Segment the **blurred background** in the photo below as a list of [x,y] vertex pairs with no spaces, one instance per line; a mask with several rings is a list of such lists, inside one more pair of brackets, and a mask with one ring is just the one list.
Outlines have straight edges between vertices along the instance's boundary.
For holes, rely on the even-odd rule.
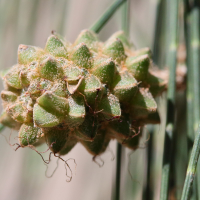
[[[76,169],[73,161],[68,161],[73,173],[73,177],[70,183],[66,182],[66,173],[63,162],[59,162],[59,166],[52,178],[47,178],[45,175],[46,167],[41,158],[36,152],[28,148],[20,148],[15,152],[6,141],[4,137],[0,134],[0,200],[40,200],[44,199],[53,200],[57,199],[62,200],[68,199],[73,200],[109,200],[112,198],[113,182],[115,175],[116,158],[112,162],[113,152],[116,156],[116,141],[111,141],[108,150],[101,157],[104,162],[104,166],[100,168],[97,164],[92,161],[92,156],[86,151],[82,145],[78,144],[73,149],[64,159],[75,158],[77,165]],[[0,0],[0,63],[1,69],[8,69],[17,62],[17,49],[19,44],[24,44],[38,46],[44,48],[46,40],[53,30],[65,36],[67,40],[73,43],[80,31],[91,26],[113,2],[113,0],[6,0]],[[123,148],[122,155],[121,199],[125,200],[134,199],[138,200],[142,199],[142,193],[146,178],[146,157],[148,141],[148,131],[144,130],[140,148],[133,152]],[[130,0],[130,38],[137,48],[148,46],[152,48],[153,46],[156,12],[159,0]],[[159,199],[160,181],[162,159],[162,147],[163,137],[162,124],[157,127],[156,135],[153,139],[154,145],[152,162],[153,166],[152,177],[152,186],[154,193],[154,199]],[[100,32],[99,37],[103,42],[112,34],[116,31],[121,29],[121,7]],[[11,144],[15,143],[17,134],[9,129],[5,129],[2,134],[9,140],[11,132]],[[47,171],[47,175],[51,175],[56,167],[56,160],[54,157]],[[46,150],[47,146],[44,145],[39,148],[40,152]],[[162,122],[165,121],[164,116],[161,115]],[[43,156],[48,159],[48,152]],[[3,87],[2,82],[0,82],[1,91]],[[160,107],[158,112],[163,113]],[[130,176],[129,170],[132,176]]]

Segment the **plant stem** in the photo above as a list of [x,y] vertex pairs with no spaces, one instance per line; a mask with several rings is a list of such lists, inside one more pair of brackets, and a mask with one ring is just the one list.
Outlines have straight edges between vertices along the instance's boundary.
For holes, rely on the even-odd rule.
[[126,0],[116,0],[105,12],[90,28],[90,30],[93,30],[94,32],[99,33],[100,31],[107,22],[112,16],[115,12]]
[[[184,9],[185,15],[185,33],[187,52],[187,88],[186,92],[187,100],[187,134],[188,152],[188,160],[191,153],[192,146],[194,141],[194,133],[193,124],[194,120],[193,111],[193,101],[194,97],[193,90],[193,75],[192,68],[188,66],[192,66],[191,61],[191,48],[190,44],[191,40],[190,25],[190,21],[188,13],[189,11],[188,12],[189,7],[188,2],[189,1],[185,0],[185,11]],[[193,185],[193,189],[191,193],[193,195],[192,199],[196,199],[196,180]]]
[[196,135],[194,143],[191,154],[188,167],[185,181],[183,191],[181,200],[189,200],[190,198],[190,192],[195,175],[196,171],[197,164],[199,156],[200,150],[200,124],[199,126]]
[[[116,170],[116,178],[115,195],[115,200],[119,200],[120,198],[120,186],[121,170],[121,164],[122,152],[122,148],[123,148],[121,144],[119,143],[117,143],[117,153]],[[122,9],[122,29],[125,33],[127,36],[128,38],[129,34],[129,1],[127,0],[125,3],[123,8]]]
[[[165,41],[161,41],[162,38],[161,37],[163,33],[162,29],[163,25],[164,18],[163,9],[164,0],[157,0],[156,5],[156,20],[154,30],[153,52],[153,61],[156,65],[157,64],[159,63],[159,67],[161,67],[161,56],[163,52],[163,48],[160,48],[160,42],[162,46]],[[155,131],[155,129],[153,126],[149,126],[148,130],[150,135],[150,138],[148,142],[147,155],[147,178],[146,185],[145,189],[143,193],[143,199],[150,200],[153,198],[152,188],[152,184],[151,175],[152,165],[151,161],[153,157],[153,135]]]
[[200,90],[199,83],[199,72],[200,74],[199,65],[199,46],[200,42],[199,35],[199,9],[197,8],[193,8],[191,15],[191,45],[191,60],[193,75],[193,86],[194,90],[193,90],[195,95],[194,96],[194,118],[194,130],[196,133],[196,129],[197,130],[200,118],[199,112],[200,108],[199,103],[200,103],[199,96],[200,95],[199,88]]
[[[194,128],[194,132],[196,132],[200,120],[200,116],[199,114],[200,108],[199,104],[200,102],[199,98],[200,92],[199,93],[200,88],[199,83],[199,72],[200,74],[199,66],[200,68],[199,61],[199,43],[200,45],[199,36],[199,27],[200,29],[199,22],[199,9],[194,7],[191,13],[191,45],[191,64],[193,65],[191,65],[193,73],[193,93],[194,98],[193,105],[194,125],[193,130]],[[197,171],[196,183],[197,195],[197,200],[200,195],[200,187],[199,189],[200,183],[200,171]],[[199,170],[200,168],[200,162],[198,162],[197,167]]]
[[154,63],[158,65],[159,67],[161,64],[161,59],[162,55],[161,51],[164,49],[159,47],[164,45],[162,41],[161,42],[164,26],[163,28],[164,22],[164,17],[163,17],[165,13],[163,15],[163,9],[165,1],[163,0],[157,0],[156,11],[156,19],[154,31],[153,51],[153,59]]
[[172,153],[172,149],[174,137],[174,125],[175,103],[175,88],[176,66],[176,62],[177,40],[177,36],[178,14],[178,0],[170,0],[168,1],[167,2],[167,18],[169,19],[168,24],[168,28],[167,32],[169,30],[166,44],[168,44],[168,49],[166,57],[166,65],[170,68],[170,72],[168,85],[167,102],[167,119],[165,131],[164,148],[163,160],[162,173],[161,189],[160,198],[162,200],[168,200],[169,180],[171,163]]
[[5,126],[0,123],[0,132],[2,132],[4,130]]
[[118,143],[117,144],[117,153],[116,168],[116,178],[115,193],[115,198],[113,199],[118,200],[120,199],[120,183],[121,167],[121,151],[122,145]]
[[127,0],[122,6],[122,29],[127,36],[129,36],[129,20],[130,18],[129,13],[129,9],[130,5],[128,4],[130,4],[129,0]]
[[153,151],[153,135],[155,132],[155,128],[152,126],[148,126],[148,133],[150,136],[148,143],[147,154],[147,177],[146,186],[143,193],[143,199],[150,200],[151,200],[153,196],[152,191],[152,186],[151,173],[152,167]]
[[[170,185],[173,191],[173,188],[177,188],[174,193],[174,195],[176,199],[180,199],[181,198],[184,181],[188,163],[187,132],[187,125],[186,121],[187,115],[186,117],[187,112],[186,107],[187,109],[186,92],[184,91],[178,91],[176,95],[176,102],[178,102],[178,104],[176,104],[176,128],[174,140],[173,145],[172,163],[171,168],[172,168],[170,177],[172,177],[173,181]],[[182,68],[186,66],[186,63],[185,56],[183,57],[180,56],[180,53],[185,51],[185,49],[183,49],[185,45],[184,28],[184,0],[179,0],[179,20],[178,24],[179,28],[178,31],[179,39],[178,37],[179,48],[179,52],[177,58],[177,68],[181,69]]]
[[[186,1],[185,10],[186,10],[186,30],[187,52],[187,59],[188,73],[187,90],[188,108],[187,106],[188,112],[188,143],[189,153],[192,146],[192,143],[194,139],[194,134],[196,131],[200,120],[199,109],[200,109],[199,104],[200,103],[199,96],[200,95],[199,90],[200,89],[199,84],[199,72],[200,74],[199,67],[200,61],[198,56],[200,51],[199,50],[200,39],[199,38],[199,27],[200,29],[199,22],[199,17],[200,13],[198,8],[194,6],[195,2],[194,0],[193,5],[193,7],[191,11],[187,10],[189,7],[189,2]],[[200,191],[199,187],[200,183],[200,174],[198,171],[197,175],[197,179],[195,178],[193,186],[193,192],[188,193],[187,199],[190,198],[191,193],[193,199],[198,199],[198,196],[200,196]],[[200,163],[198,163],[198,170],[200,167]],[[188,185],[187,185],[187,187],[192,187]],[[187,189],[185,190],[189,190],[191,189]]]
[[[193,88],[193,75],[192,68],[188,66],[192,66],[191,61],[192,56],[191,53],[191,45],[190,47],[191,34],[189,30],[190,28],[190,22],[189,15],[186,15],[185,18],[185,31],[186,38],[187,56],[187,94],[187,127],[188,145],[188,149],[190,149],[192,148],[192,144],[194,140],[194,133],[193,124],[194,120],[193,111],[193,101],[194,97]],[[185,5],[185,12],[187,12],[186,9],[187,9]]]

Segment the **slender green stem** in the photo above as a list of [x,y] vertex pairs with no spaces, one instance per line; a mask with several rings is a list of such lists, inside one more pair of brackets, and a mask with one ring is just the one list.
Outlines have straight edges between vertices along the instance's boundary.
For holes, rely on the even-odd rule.
[[[194,139],[194,133],[193,124],[194,120],[193,111],[193,101],[194,97],[193,90],[193,74],[191,66],[191,57],[192,59],[191,52],[191,48],[190,44],[191,40],[190,26],[190,19],[188,14],[189,12],[189,7],[188,2],[189,1],[185,0],[185,10],[184,8],[185,16],[185,33],[187,52],[187,88],[186,92],[187,104],[187,134],[188,152],[188,159],[189,161],[189,156],[191,153],[191,151]],[[195,179],[193,186],[192,195],[192,199],[197,199],[196,196],[196,181]]]
[[197,164],[200,152],[200,125],[199,125],[195,138],[195,139],[191,154],[188,167],[185,181],[183,191],[181,200],[189,200],[190,198],[190,192],[195,175],[196,171]]
[[185,93],[181,92],[179,92],[176,99],[178,103],[177,107],[176,105],[177,112],[176,119],[176,131],[174,144],[173,151],[172,166],[171,166],[173,171],[172,172],[174,186],[171,183],[172,187],[177,188],[175,193],[176,197],[176,199],[180,199],[181,197],[182,191],[182,187],[184,183],[186,170],[187,170],[188,158],[187,160],[188,152],[186,146],[187,148],[186,121],[186,98]]
[[[193,94],[194,98],[193,105],[194,127],[193,128],[195,133],[197,129],[200,119],[200,107],[199,105],[200,101],[199,97],[200,94],[199,89],[200,91],[199,80],[199,75],[200,71],[199,66],[200,68],[199,57],[199,52],[200,54],[199,47],[200,42],[199,33],[199,27],[200,29],[199,22],[199,9],[196,7],[195,9],[194,7],[191,13],[191,56],[191,65],[193,73]],[[197,200],[200,195],[200,187],[199,189],[200,183],[200,171],[197,171],[196,184],[197,196]],[[197,167],[199,170],[200,168],[200,162],[198,162]]]
[[[171,168],[172,168],[170,177],[173,177],[173,183],[169,185],[173,187],[171,188],[177,188],[175,194],[175,198],[180,200],[182,192],[182,187],[184,183],[186,170],[187,170],[188,160],[187,138],[187,133],[186,112],[187,114],[186,105],[187,101],[186,100],[186,93],[184,92],[177,92],[176,96],[176,100],[179,104],[176,104],[176,128],[174,140],[173,145],[172,163]],[[179,39],[178,37],[179,47],[183,47],[185,43],[184,32],[184,0],[179,0],[179,26],[178,31]],[[182,68],[186,65],[185,61],[187,61],[180,58],[182,57],[178,56],[177,63],[178,61],[177,66],[180,70]],[[179,51],[179,53],[184,51],[183,50]]]
[[200,42],[199,33],[199,10],[198,8],[194,8],[192,11],[191,16],[191,45],[191,60],[193,75],[193,91],[195,95],[194,96],[194,110],[193,108],[194,114],[194,131],[196,132],[199,123],[200,117],[200,105],[199,107],[200,100],[200,96],[199,75],[200,71],[199,66],[200,68],[199,57],[199,46]]
[[[163,8],[164,0],[157,0],[156,11],[156,20],[155,24],[154,33],[153,50],[153,59],[154,63],[160,66],[161,64],[161,51],[163,51],[163,45],[164,45],[162,41],[161,40],[163,31],[161,31],[165,28],[163,27],[164,23],[161,23],[164,21],[164,17]],[[162,46],[162,48],[159,47]]]
[[90,28],[90,30],[92,30],[97,33],[99,33],[99,32],[107,22],[112,16],[115,12],[126,0],[116,0],[105,12]]
[[[190,20],[187,14],[185,17],[185,33],[186,37],[187,55],[187,93],[187,126],[188,144],[188,150],[192,148],[192,144],[194,140],[194,133],[193,124],[194,120],[193,111],[193,101],[194,97],[193,88],[193,74],[192,69],[190,66],[192,65],[191,62],[192,55],[191,54],[190,38],[191,36],[189,29],[190,29]],[[185,12],[188,12],[186,11],[187,7],[185,7]]]
[[175,88],[176,66],[176,62],[177,40],[177,36],[178,14],[178,0],[170,0],[168,1],[167,2],[167,16],[169,20],[168,23],[168,30],[169,30],[166,44],[168,44],[168,49],[166,57],[166,64],[170,69],[170,73],[168,85],[167,104],[167,120],[165,132],[163,161],[162,172],[161,190],[160,197],[161,200],[167,200],[168,198],[169,182],[170,170],[172,154],[172,149],[174,137],[174,125],[175,103]]
[[121,167],[121,148],[122,148],[121,144],[117,143],[117,153],[116,168],[116,181],[115,185],[116,183],[115,188],[115,198],[113,199],[118,200],[120,199],[120,183]]
[[0,132],[2,132],[4,130],[5,126],[0,123]]
[[[153,51],[153,62],[157,64],[159,63],[160,68],[161,66],[161,55],[163,52],[163,48],[160,49],[160,43],[164,46],[164,41],[161,41],[161,37],[163,32],[162,29],[164,18],[164,14],[162,13],[163,9],[164,0],[157,0],[156,5],[156,19],[154,31]],[[147,157],[147,178],[146,185],[145,189],[143,193],[143,199],[150,200],[153,198],[152,187],[151,173],[152,167],[152,163],[151,163],[153,156],[153,135],[155,131],[156,130],[152,127],[154,126],[150,126],[148,130],[149,130],[150,138],[148,142]]]
[[127,0],[122,6],[122,29],[128,37],[129,35],[129,18],[130,20],[129,11],[129,4],[130,4],[129,0]]
[[151,173],[152,167],[153,151],[153,135],[155,132],[155,128],[152,126],[148,126],[148,133],[150,136],[150,138],[148,142],[147,155],[147,174],[146,178],[147,176],[146,186],[143,193],[143,199],[150,200],[151,200],[153,196],[152,191],[152,184]]
[[[187,98],[188,104],[187,108],[188,116],[188,143],[189,153],[192,146],[192,143],[194,139],[194,132],[196,132],[200,120],[199,109],[200,109],[199,105],[200,101],[199,96],[200,95],[199,88],[200,90],[199,83],[199,76],[200,70],[199,72],[200,61],[198,56],[200,51],[199,46],[200,42],[199,35],[199,27],[200,29],[199,21],[199,17],[200,13],[198,8],[194,6],[194,1],[193,3],[193,7],[191,11],[189,13],[189,2],[185,1],[185,5],[186,15],[185,19],[187,23],[186,24],[186,31],[187,53],[187,62],[188,70],[187,93]],[[191,193],[192,195],[191,199],[198,199],[198,196],[200,196],[200,187],[199,189],[200,181],[200,174],[198,171],[197,175],[197,179],[195,178],[193,186],[193,191],[188,194],[187,199],[190,198]],[[198,163],[198,169],[200,169],[200,163]],[[187,187],[191,187],[188,184]]]
[[[122,152],[125,152],[121,150],[123,149],[121,148],[123,148],[121,144],[119,143],[117,143],[117,153],[116,170],[116,179],[115,194],[115,198],[113,199],[118,200],[120,199],[120,185],[121,169],[121,164]],[[127,0],[125,3],[123,8],[122,9],[122,30],[127,34],[125,35],[129,36],[129,27],[128,29],[129,25],[128,21],[129,19],[129,1]]]

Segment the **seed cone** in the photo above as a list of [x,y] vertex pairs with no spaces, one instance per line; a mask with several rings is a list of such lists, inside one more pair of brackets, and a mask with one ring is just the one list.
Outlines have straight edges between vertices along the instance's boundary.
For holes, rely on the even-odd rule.
[[148,69],[152,66],[151,53],[147,47],[136,51],[132,50],[132,45],[122,31],[115,33],[104,43],[100,42],[97,35],[93,32],[89,30],[83,30],[78,37],[73,45],[71,44],[62,37],[54,33],[48,38],[44,49],[32,46],[20,45],[18,49],[18,63],[5,73],[3,79],[5,88],[1,93],[4,111],[0,117],[0,123],[11,128],[19,130],[19,142],[22,147],[30,145],[36,146],[44,142],[49,146],[52,152],[62,155],[66,154],[79,142],[94,156],[98,155],[104,152],[110,140],[115,138],[123,145],[131,149],[135,149],[138,146],[141,127],[148,123],[156,124],[160,122],[159,116],[157,110],[157,105],[154,98],[166,88],[163,80],[151,74]]

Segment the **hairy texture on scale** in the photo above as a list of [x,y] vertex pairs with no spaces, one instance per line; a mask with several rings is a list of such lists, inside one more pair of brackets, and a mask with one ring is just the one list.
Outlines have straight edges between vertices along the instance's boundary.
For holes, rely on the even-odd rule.
[[3,77],[5,88],[1,93],[4,110],[0,118],[0,123],[11,128],[19,130],[19,143],[21,147],[31,145],[36,146],[46,142],[52,152],[59,155],[66,155],[79,141],[92,155],[97,156],[105,151],[111,139],[116,139],[123,145],[131,149],[136,149],[139,142],[140,134],[138,134],[143,126],[148,123],[155,124],[160,122],[156,104],[154,97],[162,93],[166,88],[166,83],[160,78],[155,76],[148,71],[152,64],[150,49],[146,48],[135,50],[123,32],[120,31],[111,36],[105,43],[100,42],[97,35],[93,32],[89,30],[83,30],[73,44],[71,44],[58,34],[54,33],[48,38],[44,49],[32,46],[20,45],[18,49],[18,64],[14,65]]

